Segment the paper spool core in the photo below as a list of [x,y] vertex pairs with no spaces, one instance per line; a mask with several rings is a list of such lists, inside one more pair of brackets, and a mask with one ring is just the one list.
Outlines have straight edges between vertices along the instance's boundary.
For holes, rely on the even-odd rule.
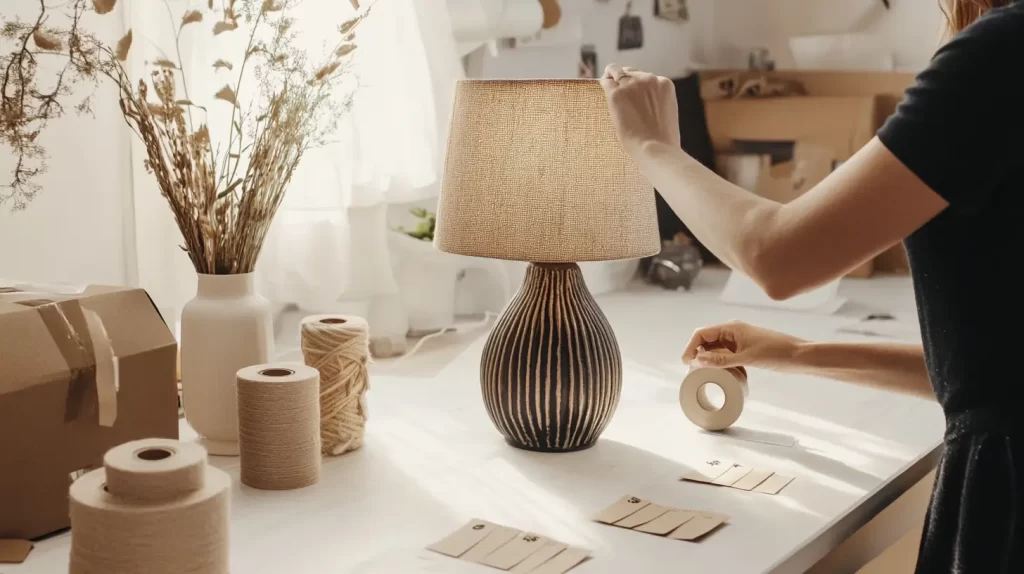
[[327,324],[344,324],[348,322],[346,319],[340,318],[325,318],[319,320],[320,323]]
[[[709,412],[715,412],[724,407],[725,401],[725,391],[721,386],[714,382],[709,381],[702,384],[697,393],[697,401],[701,408]],[[711,390],[711,395],[709,395],[709,390]]]
[[290,369],[280,368],[272,368],[259,371],[259,374],[264,376],[271,377],[282,377],[289,376],[295,374],[295,371]]
[[135,453],[135,457],[147,461],[157,461],[166,459],[174,455],[173,451],[169,449],[156,447],[141,449]]

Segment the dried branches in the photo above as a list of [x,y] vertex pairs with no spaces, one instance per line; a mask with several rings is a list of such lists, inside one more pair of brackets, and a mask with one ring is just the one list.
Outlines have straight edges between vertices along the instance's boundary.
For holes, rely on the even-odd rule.
[[[65,114],[64,100],[71,98],[81,85],[96,85],[98,80],[113,73],[111,66],[100,57],[99,43],[94,36],[83,31],[80,26],[81,18],[90,9],[87,0],[70,0],[60,14],[71,23],[63,28],[48,25],[52,10],[43,0],[39,0],[39,14],[34,21],[25,22],[18,20],[3,21],[0,27],[0,40],[15,45],[13,50],[0,56],[0,146],[9,148],[15,164],[8,179],[0,184],[0,209],[8,206],[15,211],[23,209],[40,190],[37,180],[47,169],[46,152],[37,140],[47,125]],[[58,70],[46,81],[40,80],[40,64],[47,60],[58,62]],[[74,109],[81,114],[91,112],[91,92],[74,102]],[[115,0],[95,0],[98,10],[112,8]]]
[[[0,86],[0,142],[11,148],[19,160],[0,203],[10,202],[14,210],[22,209],[39,189],[35,179],[45,171],[45,152],[36,140],[48,123],[64,114],[61,102],[72,94],[72,85],[108,78],[117,86],[122,117],[146,147],[145,168],[152,173],[181,231],[186,251],[198,273],[219,274],[252,272],[273,218],[296,169],[307,149],[325,142],[348,103],[350,95],[339,96],[339,84],[354,49],[354,31],[367,12],[339,25],[340,40],[323,61],[310,66],[305,53],[293,47],[296,36],[288,10],[302,0],[225,0],[218,10],[190,10],[176,18],[164,1],[175,29],[175,61],[162,57],[150,63],[149,77],[135,80],[123,67],[134,42],[131,30],[112,48],[81,29],[80,20],[89,0],[70,0],[69,25],[63,28],[48,26],[49,8],[40,0],[40,15],[35,22],[6,21],[0,31],[4,39],[16,39],[19,49],[0,58],[3,74]],[[213,118],[191,100],[180,57],[181,32],[188,27],[207,27],[212,35],[231,33],[243,26],[250,28],[247,49],[238,59],[218,58],[210,64],[218,70],[237,74],[237,80],[210,95],[213,99],[230,104],[231,114]],[[65,63],[52,90],[38,90],[38,60],[45,55],[62,58]],[[224,120],[229,135],[224,154],[215,152],[207,123]],[[253,104],[242,105],[247,68],[258,89]],[[90,0],[96,14],[107,14],[115,10],[116,0]],[[200,110],[205,120],[194,123],[193,110]],[[75,108],[88,112],[88,97]]]

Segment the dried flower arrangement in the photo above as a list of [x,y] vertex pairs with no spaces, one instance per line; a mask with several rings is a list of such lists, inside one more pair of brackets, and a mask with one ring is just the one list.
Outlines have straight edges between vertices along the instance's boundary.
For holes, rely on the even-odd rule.
[[[37,180],[46,170],[46,152],[38,140],[48,123],[65,115],[65,101],[76,96],[76,88],[109,80],[117,86],[122,117],[146,147],[145,168],[153,174],[184,238],[183,250],[187,252],[198,274],[232,274],[252,272],[268,230],[304,152],[324,143],[351,102],[351,93],[340,94],[340,81],[349,69],[357,26],[369,13],[364,9],[338,27],[339,41],[322,61],[312,62],[294,44],[297,34],[288,11],[303,0],[209,0],[206,9],[188,10],[175,25],[175,55],[147,63],[148,78],[133,79],[125,67],[134,40],[131,29],[113,46],[84,29],[81,18],[90,11],[100,15],[115,13],[117,0],[68,0],[59,12],[69,20],[65,26],[50,25],[50,16],[56,9],[39,0],[39,15],[34,21],[0,18],[0,41],[13,42],[14,50],[0,57],[0,143],[12,150],[15,162],[9,182],[0,185],[0,206],[20,211],[41,190]],[[190,26],[207,26],[211,35],[249,33],[246,49],[238,60],[220,58],[210,63],[219,73],[229,73],[234,81],[223,86],[213,97],[231,105],[231,117],[214,118],[191,100],[180,54],[181,31]],[[223,150],[211,143],[209,120],[223,120],[230,134]],[[40,72],[41,58],[62,58],[54,79],[44,88]],[[243,105],[241,95],[248,74],[256,79],[254,103]],[[91,94],[73,104],[76,113],[91,111]]]

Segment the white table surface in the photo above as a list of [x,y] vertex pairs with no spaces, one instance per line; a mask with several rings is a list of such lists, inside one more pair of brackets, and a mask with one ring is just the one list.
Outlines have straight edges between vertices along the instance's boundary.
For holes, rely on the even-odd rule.
[[[481,518],[590,548],[594,555],[571,574],[803,572],[934,467],[944,427],[940,409],[933,403],[832,381],[751,370],[748,406],[736,426],[756,432],[786,434],[799,442],[790,448],[703,433],[683,418],[676,395],[685,370],[678,356],[695,327],[736,318],[816,339],[859,340],[863,336],[837,333],[836,328],[869,311],[912,313],[914,303],[907,278],[845,282],[843,292],[853,300],[845,315],[826,316],[721,305],[716,299],[725,275],[709,268],[692,292],[669,292],[644,286],[598,298],[618,334],[624,362],[624,389],[618,411],[599,443],[590,450],[569,454],[533,454],[508,447],[488,420],[479,396],[478,363],[486,332],[478,329],[463,353],[432,367],[429,353],[402,361],[401,366],[375,365],[369,396],[369,423],[364,447],[351,455],[325,460],[320,484],[290,492],[266,492],[239,485],[237,459],[212,457],[211,462],[233,476],[232,574],[413,574],[417,572],[498,572],[421,550],[473,518]],[[698,543],[676,541],[599,524],[588,518],[628,493],[665,505],[713,511],[730,515],[729,523]],[[775,496],[679,481],[681,475],[712,456],[797,477],[783,492]],[[68,533],[39,543],[24,565],[0,565],[3,574],[50,574],[67,571]]]

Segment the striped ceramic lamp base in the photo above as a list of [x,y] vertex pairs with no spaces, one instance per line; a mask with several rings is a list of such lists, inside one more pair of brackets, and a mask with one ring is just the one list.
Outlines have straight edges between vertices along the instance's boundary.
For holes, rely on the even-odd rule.
[[497,322],[486,343],[481,364],[481,383],[485,406],[494,424],[512,446],[528,450],[546,452],[567,452],[585,449],[593,445],[609,423],[619,401],[622,377],[621,354],[611,326],[588,290],[578,264],[530,264],[521,288]]

